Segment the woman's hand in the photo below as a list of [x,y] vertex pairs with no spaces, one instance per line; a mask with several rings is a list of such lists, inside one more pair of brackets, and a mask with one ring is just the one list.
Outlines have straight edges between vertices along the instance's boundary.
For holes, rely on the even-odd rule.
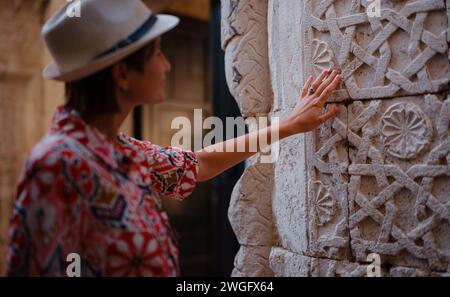
[[313,82],[313,76],[309,77],[302,90],[301,95],[296,106],[289,116],[284,120],[286,129],[292,134],[311,131],[319,126],[329,119],[334,117],[338,113],[338,108],[334,103],[324,114],[324,106],[331,93],[339,86],[341,79],[336,70],[324,70],[320,76]]

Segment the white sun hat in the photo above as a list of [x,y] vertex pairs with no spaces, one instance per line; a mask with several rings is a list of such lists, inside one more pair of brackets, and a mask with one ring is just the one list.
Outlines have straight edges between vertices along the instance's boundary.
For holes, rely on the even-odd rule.
[[[143,47],[152,40],[175,27],[179,23],[179,19],[174,16],[162,14],[155,15],[141,0],[79,0],[68,3],[56,12],[45,24],[42,29],[42,36],[55,62],[46,67],[43,72],[43,78],[69,82],[81,79],[104,69]],[[74,9],[73,5],[80,5],[77,8],[80,13],[79,18],[70,13]]]

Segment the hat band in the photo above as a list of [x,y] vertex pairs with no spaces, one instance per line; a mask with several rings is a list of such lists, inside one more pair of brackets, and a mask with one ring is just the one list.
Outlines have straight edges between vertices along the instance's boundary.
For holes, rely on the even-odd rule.
[[156,22],[158,18],[156,15],[151,15],[144,23],[141,27],[139,27],[136,31],[126,38],[120,41],[111,48],[100,54],[96,56],[96,59],[104,57],[128,46],[136,42],[140,39],[153,27]]

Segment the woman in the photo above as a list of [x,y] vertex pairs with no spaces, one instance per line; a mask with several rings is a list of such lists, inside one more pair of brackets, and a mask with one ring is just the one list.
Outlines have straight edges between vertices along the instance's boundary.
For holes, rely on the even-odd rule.
[[153,15],[140,0],[82,0],[81,5],[81,18],[70,18],[66,12],[69,7],[63,7],[42,28],[43,37],[55,61],[44,70],[44,77],[65,82],[66,104],[57,109],[52,128],[31,152],[18,187],[9,234],[10,238],[7,262],[9,275],[65,276],[69,259],[75,254],[81,258],[81,276],[179,276],[177,244],[166,214],[161,208],[160,196],[183,200],[192,192],[197,182],[206,181],[253,155],[248,149],[251,141],[270,138],[274,129],[279,129],[280,138],[311,130],[336,115],[337,109],[334,105],[323,114],[323,109],[328,96],[339,85],[340,77],[336,72],[327,71],[315,80],[310,77],[304,87],[297,105],[289,116],[281,120],[278,127],[269,127],[213,146],[217,148],[245,144],[247,152],[216,152],[210,147],[197,152],[186,151],[173,147],[160,147],[148,141],[138,141],[117,131],[134,106],[162,102],[165,96],[164,89],[165,78],[170,69],[170,65],[160,48],[162,34],[176,26],[178,18],[166,15]]

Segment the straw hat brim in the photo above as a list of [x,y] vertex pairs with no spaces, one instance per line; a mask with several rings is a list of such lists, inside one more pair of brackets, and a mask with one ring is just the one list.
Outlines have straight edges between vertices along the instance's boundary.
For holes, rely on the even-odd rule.
[[43,73],[44,78],[66,82],[75,81],[88,76],[108,67],[143,47],[149,42],[154,39],[172,29],[179,23],[179,19],[174,16],[162,14],[158,14],[158,20],[148,33],[136,42],[128,46],[99,59],[93,61],[76,69],[65,72],[60,69],[56,63],[52,63],[44,68]]

